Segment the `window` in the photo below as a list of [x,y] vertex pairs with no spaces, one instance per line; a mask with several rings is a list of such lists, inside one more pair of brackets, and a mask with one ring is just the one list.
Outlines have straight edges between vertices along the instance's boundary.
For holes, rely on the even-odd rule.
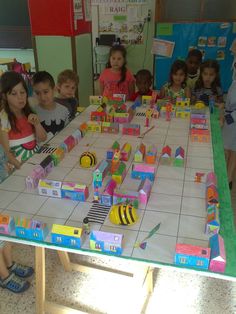
[[203,266],[204,265],[204,261],[202,260],[197,260],[196,265],[199,266]]
[[182,264],[187,264],[188,260],[187,257],[180,257],[179,262]]
[[101,249],[101,245],[98,243],[95,244],[95,249]]
[[71,245],[75,246],[77,243],[77,241],[75,239],[71,239],[70,243],[71,241]]
[[56,242],[58,243],[62,243],[62,238],[60,237],[56,237]]

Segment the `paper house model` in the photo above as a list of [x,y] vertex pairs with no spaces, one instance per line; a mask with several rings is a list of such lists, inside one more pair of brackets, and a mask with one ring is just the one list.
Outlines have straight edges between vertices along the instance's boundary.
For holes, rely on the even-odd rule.
[[127,161],[129,160],[132,149],[132,147],[129,143],[125,143],[122,148],[121,151],[121,160],[123,161]]
[[156,168],[152,166],[144,164],[134,164],[132,165],[131,178],[136,179],[138,179],[145,180],[146,178],[152,181],[154,181],[155,177]]
[[61,192],[62,198],[69,199],[71,200],[85,202],[89,195],[88,187],[87,186],[83,184],[79,184],[72,182],[63,182],[62,184],[62,188]]
[[139,163],[143,162],[145,156],[146,148],[146,147],[142,142],[138,147],[135,153],[134,158],[134,162],[141,162]]
[[27,176],[25,180],[26,186],[26,188],[30,190],[30,189],[34,189],[38,187],[39,180],[43,178],[44,178],[46,173],[44,168],[40,165],[39,165],[35,167],[34,168],[29,176]]
[[145,162],[149,164],[154,164],[156,161],[157,153],[157,149],[154,145],[150,145],[152,146],[149,146],[146,152],[145,158]]
[[44,169],[45,173],[45,176],[52,171],[52,170],[54,166],[52,157],[49,154],[40,164],[40,166]]
[[219,209],[214,205],[210,205],[212,206],[208,206],[207,211],[206,226],[206,230],[205,230],[207,234],[214,234],[219,233],[220,227],[219,213]]
[[170,158],[171,156],[171,149],[168,145],[164,147],[163,147],[162,151],[161,158]]
[[47,225],[48,224],[35,220],[34,221],[32,218],[30,227],[31,233],[31,239],[34,240],[40,241],[44,241],[49,232]]
[[105,160],[102,160],[98,165],[96,169],[93,172],[93,187],[102,187],[102,182],[106,175],[110,167],[109,163]]
[[106,155],[106,159],[108,160],[112,160],[115,150],[119,150],[120,148],[120,144],[116,141],[115,141],[112,146],[107,152]]
[[106,253],[117,255],[121,255],[122,253],[122,244],[123,236],[122,234],[118,234],[100,231],[92,231],[90,234],[90,249]]
[[209,238],[209,245],[211,249],[210,263],[209,268],[210,270],[216,272],[220,272],[224,273],[225,272],[226,262],[226,256],[225,252],[224,241],[222,237],[218,234],[216,234]]
[[122,203],[138,201],[139,197],[139,193],[138,192],[125,189],[116,189],[114,190],[113,199],[113,203],[114,205]]
[[7,215],[0,215],[0,233],[3,234],[9,234],[13,231],[15,227],[15,223],[13,218]]
[[208,269],[210,259],[210,255],[211,249],[209,248],[205,248],[197,246],[187,244],[183,244],[177,243],[176,246],[174,263],[181,266],[188,267],[192,267],[202,269]]
[[176,149],[174,161],[174,166],[180,167],[184,166],[184,160],[185,152],[183,148],[181,147],[179,147]]
[[123,135],[127,135],[138,136],[140,135],[140,126],[139,124],[135,124],[125,123],[124,125],[123,123],[122,133]]
[[31,220],[29,219],[17,217],[16,219],[15,217],[15,232],[17,237],[30,239],[31,237]]
[[190,106],[190,98],[185,98],[177,97],[176,102],[176,107],[185,108],[189,108]]
[[139,192],[139,202],[146,205],[150,196],[151,191],[152,187],[152,181],[148,180],[150,179],[146,179],[142,181],[140,185],[138,190]]
[[82,228],[75,228],[75,227],[53,224],[51,232],[51,243],[74,248],[80,248],[82,243],[82,238],[83,232]]
[[38,186],[38,190],[40,195],[54,197],[59,198],[63,197],[61,195],[61,190],[62,182],[60,181],[50,180],[44,179],[40,179]]

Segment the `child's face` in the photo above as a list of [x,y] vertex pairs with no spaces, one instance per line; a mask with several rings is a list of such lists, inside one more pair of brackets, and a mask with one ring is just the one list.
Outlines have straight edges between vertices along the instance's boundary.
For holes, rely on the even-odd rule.
[[194,75],[192,74],[196,74],[200,65],[200,63],[199,59],[195,56],[193,56],[189,57],[186,61],[186,62],[188,69],[188,73]]
[[54,94],[55,88],[52,88],[49,82],[42,82],[35,84],[33,87],[35,93],[39,102],[39,106],[40,105],[45,108],[50,107],[54,102]]
[[11,111],[17,111],[21,110],[25,107],[27,100],[27,94],[24,88],[22,83],[19,83],[13,88],[11,92],[7,93],[6,98],[7,98],[7,102]]
[[185,76],[186,76],[184,71],[181,69],[178,70],[174,73],[172,75],[173,83],[176,85],[182,86],[181,85],[184,81],[185,80]]
[[216,74],[215,69],[211,68],[204,68],[202,72],[202,79],[205,87],[211,87],[211,86],[214,81],[216,77]]
[[147,79],[137,77],[136,81],[136,85],[138,90],[141,95],[147,95],[152,84],[153,83],[149,80],[145,80]]
[[59,85],[58,84],[58,89],[60,96],[60,97],[65,98],[70,98],[75,97],[76,86],[75,82],[71,80],[67,80],[67,81]]
[[116,71],[120,70],[122,67],[125,61],[123,56],[121,52],[119,51],[115,51],[117,52],[113,52],[110,58],[110,60],[111,68]]

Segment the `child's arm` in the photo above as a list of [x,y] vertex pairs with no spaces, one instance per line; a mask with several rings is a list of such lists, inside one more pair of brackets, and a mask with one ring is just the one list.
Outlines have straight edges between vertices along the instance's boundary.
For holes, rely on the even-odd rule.
[[191,91],[189,87],[185,87],[185,94],[186,98],[191,98]]
[[160,98],[165,98],[165,90],[164,86],[163,86],[160,91]]
[[15,166],[16,169],[19,169],[21,167],[21,163],[19,162],[11,151],[10,149],[9,142],[8,134],[7,132],[0,129],[0,145],[1,143],[3,147],[7,157],[9,163]]
[[133,80],[129,85],[128,90],[129,88],[129,92],[130,98],[135,92],[135,83]]
[[47,138],[47,134],[43,127],[42,126],[38,117],[36,114],[31,113],[28,117],[28,122],[34,126],[35,132],[36,137],[37,141],[41,142],[46,140]]

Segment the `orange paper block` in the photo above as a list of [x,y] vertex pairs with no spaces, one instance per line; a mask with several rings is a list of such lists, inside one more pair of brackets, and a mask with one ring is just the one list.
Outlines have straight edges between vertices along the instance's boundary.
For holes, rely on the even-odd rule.
[[209,142],[210,140],[210,134],[209,130],[197,129],[191,129],[190,134],[192,143],[193,142]]

